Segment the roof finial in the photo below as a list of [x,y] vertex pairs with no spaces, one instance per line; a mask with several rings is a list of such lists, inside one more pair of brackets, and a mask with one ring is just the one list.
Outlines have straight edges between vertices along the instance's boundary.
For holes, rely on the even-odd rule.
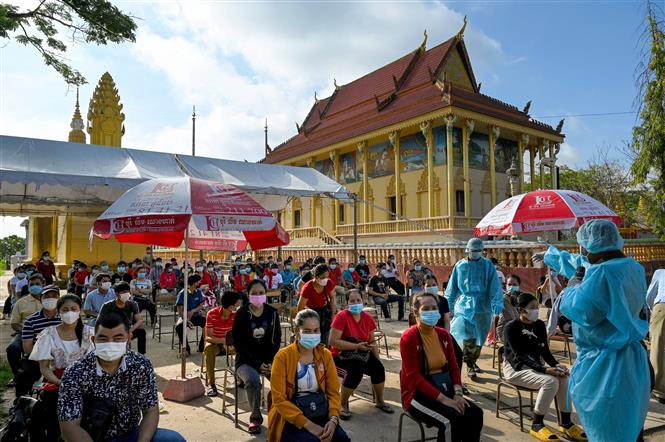
[[457,32],[456,38],[457,40],[461,40],[463,37],[467,24],[467,17],[465,14],[462,27],[458,33]]
[[314,94],[314,98],[316,104],[317,102],[318,104],[319,100],[317,96],[317,93],[315,90]]
[[342,88],[337,84],[335,77],[333,81],[334,85],[336,91]]
[[419,48],[421,51],[425,51],[426,49],[426,47],[428,36],[426,29],[424,31],[424,39]]

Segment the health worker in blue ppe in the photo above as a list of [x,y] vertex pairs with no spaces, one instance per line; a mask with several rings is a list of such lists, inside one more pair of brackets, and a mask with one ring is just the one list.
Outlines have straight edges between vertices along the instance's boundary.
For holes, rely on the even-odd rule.
[[482,347],[489,332],[493,316],[503,313],[503,292],[494,264],[483,256],[484,245],[481,239],[473,237],[469,240],[465,252],[469,255],[455,264],[448,282],[445,295],[453,315],[450,330],[457,343],[462,346],[463,354],[463,360],[467,365],[467,375],[474,380],[480,370],[476,363],[480,355]]
[[589,440],[595,442],[625,442],[641,440],[641,433],[647,412],[650,393],[650,375],[646,349],[641,342],[647,334],[646,307],[646,276],[642,266],[621,252],[624,243],[615,224],[606,220],[592,220],[582,225],[577,234],[577,239],[582,254],[571,254],[551,246],[545,253],[534,256],[534,261],[543,260],[546,265],[570,279],[574,276],[577,267],[584,266],[587,271],[581,283],[563,290],[560,305],[560,312],[572,321],[573,334],[577,349],[577,358],[572,368],[569,385],[569,392]]

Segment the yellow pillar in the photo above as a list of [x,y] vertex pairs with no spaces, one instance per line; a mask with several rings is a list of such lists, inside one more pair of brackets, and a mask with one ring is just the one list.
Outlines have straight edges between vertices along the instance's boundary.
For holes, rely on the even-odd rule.
[[453,132],[453,125],[457,117],[453,115],[448,115],[446,118],[447,144],[447,173],[448,195],[448,203],[449,229],[454,227],[455,201],[454,175]]
[[489,133],[489,143],[490,173],[491,195],[491,206],[494,207],[497,205],[496,186],[496,176],[495,153],[495,148],[496,142],[500,135],[500,128],[496,126],[491,126]]
[[[333,168],[334,178],[336,182],[339,182],[339,156],[335,150],[329,153],[330,160],[333,164]],[[332,233],[336,235],[336,231],[339,219],[339,205],[337,199],[332,199],[333,209]]]
[[466,120],[463,129],[463,163],[464,185],[464,213],[465,215],[467,228],[471,227],[471,192],[469,166],[469,142],[475,126],[474,120]]
[[518,139],[519,171],[519,193],[522,193],[524,188],[524,171],[525,167],[524,156],[524,150],[526,146],[528,149],[529,136],[526,134],[522,134]]
[[395,187],[396,209],[396,218],[398,219],[402,216],[401,197],[401,159],[400,140],[398,131],[394,131],[389,134],[389,140],[394,149],[395,159]]
[[[308,227],[316,227],[317,223],[316,222],[316,197],[310,197],[310,226]],[[311,168],[315,167],[314,166],[314,159],[311,157],[307,159],[307,166]]]
[[[358,143],[357,148],[359,154],[362,155],[362,159],[363,181],[362,185],[363,191],[363,200],[368,200],[368,191],[369,187],[368,168],[367,141],[362,141]],[[363,222],[368,224],[369,220],[369,205],[365,203],[363,206]]]
[[428,217],[432,219],[435,215],[434,186],[434,182],[433,159],[434,155],[433,150],[431,121],[427,121],[420,124],[420,129],[426,141],[427,151],[428,195]]
[[545,189],[545,167],[543,162],[544,158],[544,153],[545,147],[550,143],[546,140],[543,140],[541,144],[539,146],[539,153],[540,163],[539,167],[540,171],[540,187],[541,189]]
[[530,162],[530,171],[531,181],[530,190],[532,191],[536,190],[535,173],[535,147],[536,146],[532,147],[526,146],[529,148]]
[[549,158],[550,156],[550,172],[551,176],[550,178],[551,184],[551,188],[555,190],[556,182],[556,167],[555,148],[554,144],[551,144],[550,147]]

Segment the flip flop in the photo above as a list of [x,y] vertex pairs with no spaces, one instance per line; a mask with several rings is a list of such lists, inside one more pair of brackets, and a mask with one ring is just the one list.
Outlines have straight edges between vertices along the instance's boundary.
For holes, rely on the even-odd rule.
[[385,404],[375,404],[374,406],[380,410],[388,414],[392,414],[394,413],[394,409],[388,405],[384,403]]
[[346,409],[342,408],[340,410],[340,419],[343,420],[347,421],[348,420],[351,418],[351,412],[350,414],[349,410],[344,410]]

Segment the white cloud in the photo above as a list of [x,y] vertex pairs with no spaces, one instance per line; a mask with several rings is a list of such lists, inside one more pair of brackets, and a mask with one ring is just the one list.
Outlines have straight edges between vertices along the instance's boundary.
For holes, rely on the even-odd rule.
[[584,165],[582,155],[580,154],[580,150],[574,147],[565,141],[561,146],[560,151],[557,157],[559,165],[564,165],[573,168],[578,168]]

